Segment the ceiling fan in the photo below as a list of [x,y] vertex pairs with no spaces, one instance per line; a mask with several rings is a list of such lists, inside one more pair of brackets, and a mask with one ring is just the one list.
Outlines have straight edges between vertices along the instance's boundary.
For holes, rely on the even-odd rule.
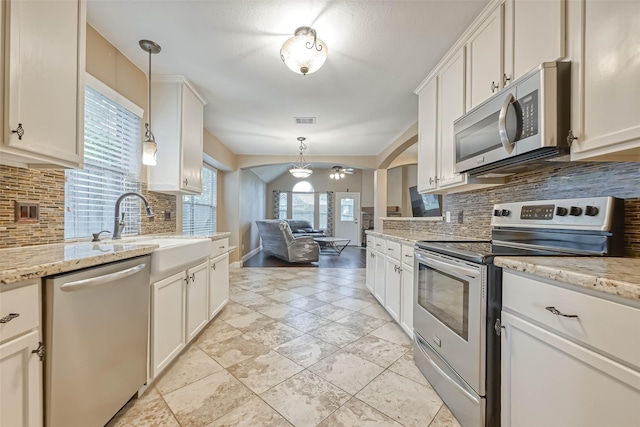
[[349,174],[349,175],[354,173],[354,169],[352,168],[344,168],[341,166],[333,166],[331,169],[330,177],[331,179],[335,179],[337,180],[345,177],[345,174]]

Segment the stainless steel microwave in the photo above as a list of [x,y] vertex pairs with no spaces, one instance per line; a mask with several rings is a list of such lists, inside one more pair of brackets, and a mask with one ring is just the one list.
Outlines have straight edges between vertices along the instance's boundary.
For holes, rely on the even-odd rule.
[[570,62],[549,62],[544,63],[470,111],[454,122],[456,165],[456,172],[466,172],[473,176],[486,177],[496,177],[534,169],[540,167],[540,160],[547,160],[569,152],[570,98]]

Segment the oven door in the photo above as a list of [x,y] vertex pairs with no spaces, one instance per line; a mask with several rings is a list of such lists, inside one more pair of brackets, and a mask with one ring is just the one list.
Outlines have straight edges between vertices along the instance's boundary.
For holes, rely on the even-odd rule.
[[485,395],[486,343],[485,339],[486,307],[486,266],[465,261],[426,251],[415,251],[414,309],[414,331],[425,341],[481,396]]

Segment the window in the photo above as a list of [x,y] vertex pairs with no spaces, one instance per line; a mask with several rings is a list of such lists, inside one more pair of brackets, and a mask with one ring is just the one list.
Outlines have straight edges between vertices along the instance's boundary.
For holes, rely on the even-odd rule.
[[183,233],[191,235],[206,235],[216,232],[216,220],[217,216],[216,212],[217,202],[217,171],[207,165],[204,165],[202,176],[202,193],[198,195],[183,196]]
[[291,191],[296,192],[300,192],[309,193],[314,191],[313,187],[309,182],[305,181],[301,181],[297,183],[296,183]]
[[319,193],[319,228],[323,230],[328,230],[328,204],[327,199],[328,201],[327,193]]
[[281,219],[286,219],[287,217],[287,209],[288,193],[286,192],[281,192],[279,196],[279,214],[278,218]]
[[[143,110],[95,79],[87,75],[88,84],[85,89],[84,154],[84,169],[65,170],[65,238],[74,238],[87,237],[102,230],[113,231],[115,204],[117,198],[125,192],[140,191],[141,151],[141,118]],[[126,226],[122,234],[140,233],[140,202],[138,198],[129,197],[123,200],[121,208]]]

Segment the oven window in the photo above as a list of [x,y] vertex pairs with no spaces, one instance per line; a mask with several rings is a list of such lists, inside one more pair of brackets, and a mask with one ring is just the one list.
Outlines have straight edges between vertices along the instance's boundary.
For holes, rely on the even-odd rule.
[[423,264],[419,264],[418,289],[418,304],[454,332],[466,341],[468,340],[469,283],[469,282],[432,268]]

